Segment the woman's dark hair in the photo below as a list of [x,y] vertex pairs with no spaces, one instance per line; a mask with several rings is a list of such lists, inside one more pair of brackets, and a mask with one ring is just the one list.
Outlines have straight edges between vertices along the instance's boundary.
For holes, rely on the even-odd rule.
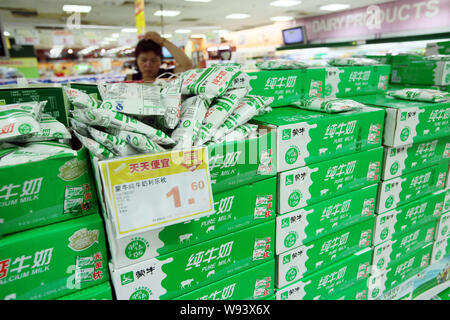
[[157,55],[162,58],[162,47],[153,41],[149,40],[141,39],[136,46],[135,50],[134,55],[136,59],[141,53],[146,52],[152,51]]

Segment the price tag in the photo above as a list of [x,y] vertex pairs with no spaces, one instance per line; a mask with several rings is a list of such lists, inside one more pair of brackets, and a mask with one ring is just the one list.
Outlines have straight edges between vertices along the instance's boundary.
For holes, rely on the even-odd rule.
[[117,233],[118,238],[202,217],[214,213],[214,204],[208,165],[208,155],[207,148],[195,148],[188,151],[176,151],[154,154],[149,154],[110,160],[100,162],[101,174],[106,192],[106,199]]

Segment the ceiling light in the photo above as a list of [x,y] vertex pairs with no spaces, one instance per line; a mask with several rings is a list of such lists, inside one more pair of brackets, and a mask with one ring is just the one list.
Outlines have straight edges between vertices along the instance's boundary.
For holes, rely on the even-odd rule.
[[229,19],[244,19],[250,17],[250,15],[248,14],[235,13],[228,15],[224,18]]
[[280,22],[285,21],[289,21],[294,19],[293,17],[287,16],[274,16],[276,17],[271,17],[270,20],[273,21]]
[[124,32],[131,33],[135,32],[133,33],[137,32],[137,28],[123,28],[121,31]]
[[114,38],[119,38],[120,34],[119,36],[119,33],[113,33],[112,36]]
[[11,34],[7,31],[6,31],[2,34],[5,34],[3,35],[9,37],[10,35]]
[[62,9],[63,11],[68,12],[72,12],[87,13],[91,11],[92,7],[90,6],[72,5],[64,5]]
[[191,30],[187,29],[179,29],[175,30],[175,33],[182,33],[186,34],[191,32]]
[[302,3],[300,2],[302,1],[285,0],[280,0],[269,3],[271,6],[286,7],[294,6]]
[[68,52],[70,54],[74,53],[73,52],[73,50],[72,49],[68,49],[67,53]]
[[171,17],[176,16],[180,14],[180,11],[174,10],[159,10],[154,13],[155,16],[162,16]]
[[331,5],[326,5],[322,6],[319,8],[320,10],[329,11],[337,11],[346,9],[350,7],[350,5],[346,4],[329,4]]

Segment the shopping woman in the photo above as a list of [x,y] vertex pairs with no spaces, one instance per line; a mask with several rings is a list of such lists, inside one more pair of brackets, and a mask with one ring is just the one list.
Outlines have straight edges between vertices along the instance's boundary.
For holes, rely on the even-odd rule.
[[[192,61],[186,55],[182,50],[168,40],[161,37],[157,32],[149,32],[145,34],[144,39],[139,41],[135,49],[135,56],[138,73],[133,74],[126,80],[134,80],[153,81],[159,76],[165,73],[176,73],[183,72],[193,67]],[[162,47],[165,47],[172,55],[176,63],[175,69],[161,69],[162,59]]]

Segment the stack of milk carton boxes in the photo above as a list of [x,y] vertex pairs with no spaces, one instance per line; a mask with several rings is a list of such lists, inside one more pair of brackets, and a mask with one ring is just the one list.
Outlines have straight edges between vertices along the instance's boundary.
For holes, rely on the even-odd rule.
[[271,127],[276,129],[278,186],[278,193],[276,227],[276,299],[281,300],[346,299],[350,300],[367,298],[367,281],[370,274],[370,265],[372,257],[372,242],[377,194],[377,184],[380,180],[383,151],[381,144],[385,113],[383,109],[367,107],[355,111],[333,114],[303,110],[287,106],[275,108],[270,114],[256,117],[253,122]]
[[[381,94],[354,98],[364,104],[385,108],[386,118],[383,142],[384,146],[384,154],[382,174],[382,180],[379,185],[374,243],[374,254],[372,264],[372,274],[369,284],[369,299],[381,298],[383,294],[425,269],[431,262],[433,247],[437,248],[445,245],[443,239],[449,238],[446,229],[448,225],[448,203],[445,209],[445,198],[448,202],[448,178],[450,151],[450,127],[449,122],[450,102],[438,103],[431,103],[393,99]],[[444,256],[443,250],[438,250]]]
[[99,177],[99,162],[97,158],[92,159],[103,210],[111,257],[109,268],[117,300],[251,300],[274,299],[275,269],[275,216],[277,177],[272,163],[273,131],[261,129],[257,138],[213,144],[208,147],[209,159],[209,166],[214,202],[214,213],[204,217],[122,237],[118,237],[111,215],[105,206],[102,181]]
[[[96,191],[85,148],[73,141],[74,152],[62,156],[45,159],[34,159],[32,154],[26,163],[0,166],[0,299],[16,299],[25,300],[76,299],[81,296],[85,299],[112,299],[107,262],[107,251],[103,224],[99,211]],[[60,116],[60,122],[67,124],[67,110],[64,104],[55,104],[54,101],[63,97],[63,91],[61,87],[23,88],[0,89],[0,95],[5,104],[35,100],[46,100],[51,102],[44,111],[56,117]]]

